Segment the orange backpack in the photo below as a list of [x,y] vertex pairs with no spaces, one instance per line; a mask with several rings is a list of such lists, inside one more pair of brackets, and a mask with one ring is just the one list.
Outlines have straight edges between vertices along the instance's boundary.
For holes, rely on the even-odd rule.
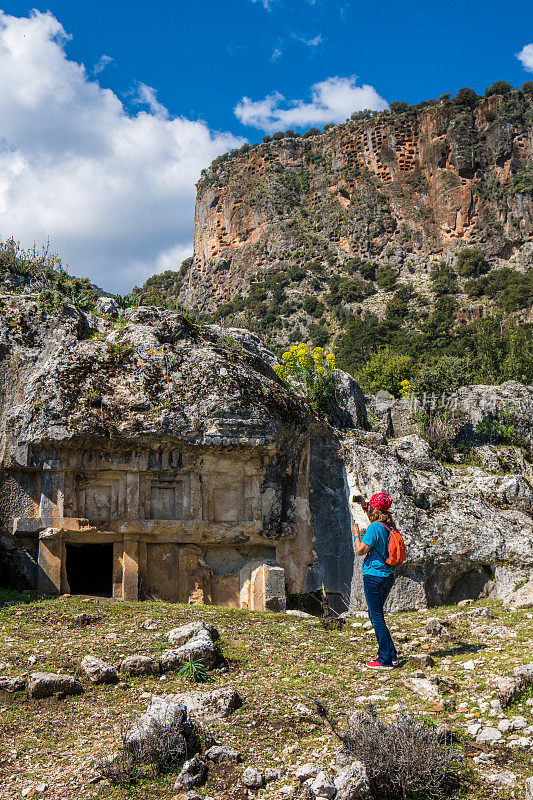
[[406,561],[406,549],[404,540],[399,531],[395,528],[391,529],[386,526],[384,526],[389,531],[390,535],[388,543],[388,557],[385,562],[388,566],[395,566]]

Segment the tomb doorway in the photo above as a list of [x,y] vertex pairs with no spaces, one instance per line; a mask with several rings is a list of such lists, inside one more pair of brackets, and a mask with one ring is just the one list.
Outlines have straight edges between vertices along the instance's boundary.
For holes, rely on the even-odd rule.
[[113,543],[97,544],[87,544],[77,545],[66,543],[66,572],[71,595],[89,595],[111,597],[113,585]]

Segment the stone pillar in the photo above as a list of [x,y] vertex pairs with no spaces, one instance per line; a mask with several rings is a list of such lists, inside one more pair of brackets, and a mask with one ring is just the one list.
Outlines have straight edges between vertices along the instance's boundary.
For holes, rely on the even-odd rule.
[[56,538],[39,538],[37,593],[41,594],[61,594],[61,588],[62,559],[63,547],[63,542],[61,537]]
[[113,543],[113,583],[112,596],[116,599],[122,599],[123,595],[123,572],[124,550],[124,541],[122,539]]
[[286,606],[285,583],[285,573],[283,568],[276,564],[260,562],[249,562],[240,570],[240,580],[241,584],[240,595],[240,602],[241,608],[257,611],[269,610],[278,612],[285,611]]
[[139,519],[139,500],[140,496],[139,485],[139,472],[126,472],[126,500],[125,517],[129,520]]
[[123,565],[122,592],[122,599],[126,601],[138,601],[139,565],[138,561],[139,555],[139,544],[138,539],[134,539],[124,538]]

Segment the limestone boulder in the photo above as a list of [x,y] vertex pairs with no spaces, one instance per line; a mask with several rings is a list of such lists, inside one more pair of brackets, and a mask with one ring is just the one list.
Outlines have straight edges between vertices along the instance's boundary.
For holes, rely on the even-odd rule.
[[245,787],[252,789],[259,789],[263,787],[264,783],[264,777],[263,773],[254,768],[249,766],[244,771],[242,777],[242,781]]
[[81,660],[81,667],[87,676],[90,682],[97,684],[110,684],[117,683],[119,679],[118,673],[115,667],[94,656],[88,655]]
[[339,771],[334,781],[336,791],[335,800],[368,800],[372,797],[365,765],[360,761],[354,761]]
[[166,735],[181,736],[183,753],[185,754],[187,746],[184,727],[187,720],[187,711],[183,705],[171,699],[152,695],[149,707],[145,713],[140,717],[136,721],[126,734],[124,742],[125,746],[131,749],[145,746],[152,738]]
[[207,630],[201,630],[182,646],[176,648],[165,650],[161,655],[160,663],[163,672],[179,669],[191,656],[194,660],[198,661],[208,668],[214,667],[218,660],[219,656],[218,650],[209,633]]
[[186,644],[200,633],[205,634],[214,642],[218,640],[219,636],[218,632],[214,626],[210,624],[206,624],[201,621],[195,621],[180,626],[169,631],[167,635],[170,644],[174,646],[180,646]]
[[5,692],[12,693],[24,690],[26,686],[27,681],[26,676],[10,677],[0,677],[0,690]]
[[203,785],[207,777],[207,766],[204,759],[197,753],[193,758],[186,761],[185,762],[174,784],[174,790],[182,789],[187,791]]
[[522,586],[510,594],[505,599],[505,604],[517,609],[532,608],[533,606],[533,580],[529,580]]
[[28,688],[29,696],[33,699],[42,699],[56,694],[63,695],[78,695],[84,692],[82,684],[72,676],[60,674],[41,672],[30,673],[28,684]]
[[175,695],[175,701],[182,705],[186,709],[189,716],[194,719],[204,720],[217,719],[223,719],[229,717],[232,713],[243,705],[243,701],[237,690],[232,687],[224,687],[224,688],[201,692],[195,691],[182,693]]
[[[393,517],[406,542],[407,562],[396,569],[396,580],[387,604],[388,610],[413,609],[491,596],[508,597],[517,585],[533,579],[533,519],[529,512],[530,486],[522,476],[495,476],[478,469],[465,471],[444,466],[435,460],[427,443],[414,434],[381,446],[371,448],[356,441],[345,440],[342,449],[349,494],[369,496],[378,491],[385,491],[391,496]],[[347,594],[351,598],[352,608],[364,607],[360,559],[354,559],[353,579]],[[350,507],[352,520],[359,523],[362,532],[369,525],[368,519],[358,506],[353,503]],[[320,540],[321,533],[319,529],[314,535]]]
[[227,746],[220,746],[216,745],[207,749],[205,753],[205,759],[214,763],[234,763],[232,764],[240,763],[243,759],[242,754],[234,748]]
[[120,670],[125,673],[131,675],[159,675],[161,670],[161,665],[159,661],[149,656],[139,654],[135,654],[125,657],[120,664]]
[[114,318],[118,317],[120,312],[120,308],[118,304],[114,298],[109,297],[105,296],[102,296],[97,299],[95,307],[97,312],[104,315]]

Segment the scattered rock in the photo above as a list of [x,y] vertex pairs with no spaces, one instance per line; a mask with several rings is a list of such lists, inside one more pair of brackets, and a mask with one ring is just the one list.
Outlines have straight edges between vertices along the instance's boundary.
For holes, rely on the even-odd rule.
[[290,609],[285,611],[286,616],[287,615],[301,618],[314,619],[318,621],[318,619],[312,615],[306,612],[299,610],[294,609]]
[[189,715],[196,719],[212,719],[229,717],[233,712],[242,706],[243,700],[235,689],[231,687],[227,687],[207,692],[188,692],[174,695],[174,699],[186,708]]
[[186,761],[174,784],[174,789],[182,789],[189,790],[204,784],[207,777],[207,767],[205,762],[198,753],[192,758]]
[[90,682],[97,684],[110,684],[117,683],[119,679],[118,673],[115,667],[91,655],[86,655],[81,662],[81,666],[88,678]]
[[319,766],[310,762],[305,764],[298,767],[295,773],[295,778],[302,783],[306,781],[311,778],[315,778],[318,774],[320,770]]
[[160,671],[160,662],[148,656],[137,654],[125,657],[120,664],[120,670],[130,675],[159,675]]
[[11,693],[24,690],[26,686],[26,676],[20,676],[22,677],[4,678],[0,678],[0,689],[6,692]]
[[164,672],[179,669],[187,660],[191,656],[208,668],[214,667],[218,659],[218,650],[213,640],[207,630],[202,630],[195,635],[185,644],[175,649],[169,649],[163,652],[161,656],[161,666]]
[[515,786],[517,782],[516,776],[513,772],[507,771],[502,771],[500,772],[487,774],[483,777],[490,783],[494,785],[499,786],[506,788]]
[[[146,712],[138,719],[127,733],[125,739],[125,743],[127,747],[137,746],[149,740],[152,735],[157,734],[163,735],[167,732],[183,730],[187,719],[187,711],[183,705],[163,697],[152,695],[150,704]],[[183,736],[183,753],[186,753],[186,740]]]
[[526,779],[525,786],[525,800],[533,800],[533,777],[529,777],[531,778]]
[[242,755],[238,750],[228,746],[216,746],[216,745],[209,748],[205,753],[205,759],[214,763],[232,763],[234,764],[239,763],[243,760]]
[[371,794],[366,769],[363,763],[359,761],[354,761],[340,771],[334,781],[336,792],[336,800],[356,800],[365,798],[371,798]]
[[466,599],[458,602],[458,607],[465,607],[471,605],[474,601],[471,599]]
[[504,734],[510,731],[513,727],[511,722],[507,719],[503,719],[498,723],[497,727],[500,732]]
[[438,618],[433,617],[428,619],[424,627],[426,632],[427,633],[433,636],[439,636],[446,631],[441,619],[440,621]]
[[277,780],[282,776],[283,772],[282,768],[266,768],[264,771],[264,775],[265,783],[269,783],[273,782]]
[[173,629],[166,635],[170,643],[175,646],[180,646],[185,644],[195,637],[201,634],[207,635],[213,642],[219,639],[219,633],[213,625],[203,623],[202,621],[196,621],[182,625]]
[[247,767],[244,771],[242,777],[242,782],[247,788],[256,789],[262,788],[264,784],[264,775],[253,767]]
[[102,296],[97,298],[95,306],[95,310],[99,313],[114,318],[118,316],[120,312],[120,308],[117,303],[115,299],[110,297]]
[[407,686],[420,696],[426,699],[438,699],[440,696],[438,685],[430,680],[425,678],[410,678],[407,682]]
[[100,620],[100,616],[93,614],[88,614],[83,612],[78,614],[73,617],[72,622],[75,627],[83,627],[87,625],[92,624]]
[[520,675],[514,675],[516,676],[500,678],[497,683],[498,698],[503,709],[506,708],[514,701],[519,699],[525,691],[527,687],[527,682],[524,676]]
[[477,735],[476,740],[477,744],[488,743],[499,741],[502,737],[502,733],[497,728],[491,727],[487,727],[482,729],[480,733]]
[[476,737],[481,729],[482,725],[478,723],[476,723],[467,727],[467,735],[472,737]]
[[141,623],[140,628],[146,630],[155,630],[159,628],[159,626],[155,621],[151,619],[147,619]]
[[68,675],[40,672],[30,674],[28,685],[29,696],[34,699],[42,699],[56,694],[71,695],[77,695],[84,692],[83,687],[80,682],[73,677]]
[[422,669],[428,667],[433,667],[435,663],[433,659],[430,654],[424,653],[419,653],[415,654],[408,655],[408,661],[415,666]]
[[514,668],[513,672],[514,676],[523,677],[528,685],[533,685],[533,661],[532,663]]
[[310,788],[315,798],[325,798],[329,800],[335,796],[336,792],[336,786],[331,776],[326,771],[320,771],[310,785]]

